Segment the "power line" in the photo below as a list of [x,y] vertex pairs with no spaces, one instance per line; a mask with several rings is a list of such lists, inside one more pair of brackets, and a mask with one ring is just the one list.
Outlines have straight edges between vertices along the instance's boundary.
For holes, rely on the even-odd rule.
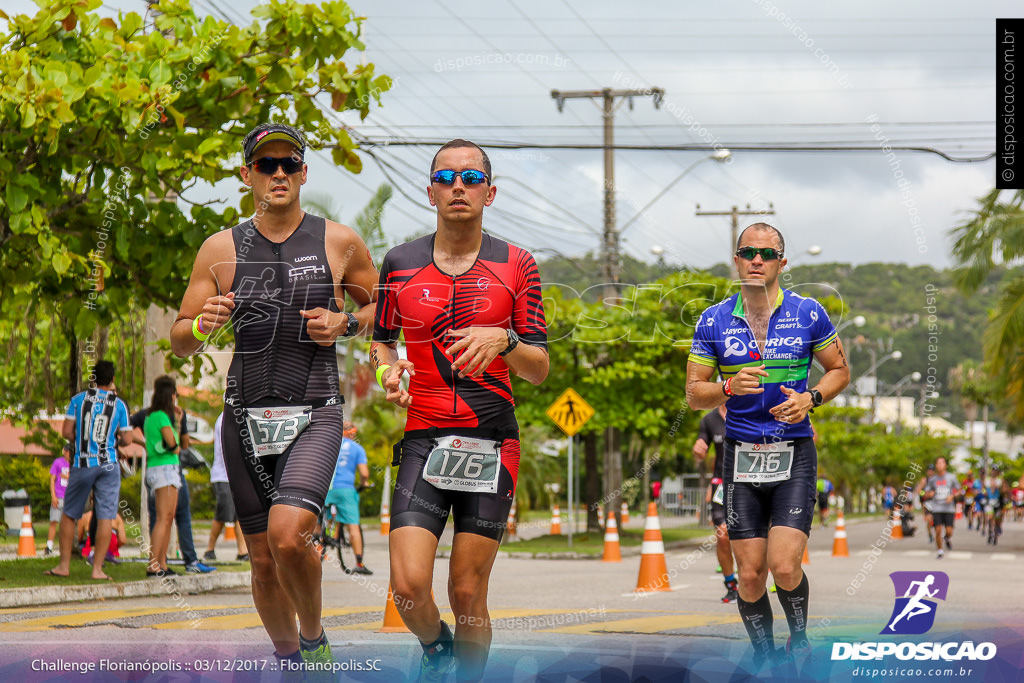
[[[719,146],[733,151],[768,152],[879,152],[879,146],[831,145],[754,145],[723,142]],[[550,144],[523,142],[476,142],[480,147],[499,149],[541,149],[586,150],[606,149],[603,145],[593,144]],[[695,144],[654,145],[613,144],[609,149],[640,151],[699,151],[711,153],[716,149],[707,145]],[[995,152],[973,157],[955,157],[940,150],[928,147],[916,146],[888,145],[892,151],[916,152],[934,154],[954,163],[965,163],[986,161],[995,157]],[[388,146],[440,146],[443,142],[421,139],[415,140],[388,140]]]

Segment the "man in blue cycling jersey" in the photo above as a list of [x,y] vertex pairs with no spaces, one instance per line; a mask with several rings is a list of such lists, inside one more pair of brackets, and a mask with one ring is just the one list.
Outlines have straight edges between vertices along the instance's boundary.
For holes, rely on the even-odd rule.
[[[741,282],[741,291],[704,311],[697,325],[687,367],[687,398],[691,409],[708,410],[728,402],[723,468],[726,514],[729,536],[739,568],[739,612],[752,643],[758,664],[775,657],[772,609],[766,589],[767,571],[771,570],[790,629],[789,651],[807,653],[808,581],[800,565],[813,520],[816,497],[817,454],[808,412],[839,394],[849,382],[850,373],[841,342],[824,308],[815,300],[781,288],[777,278],[785,266],[783,237],[776,227],[757,222],[741,232],[734,260]],[[813,388],[808,388],[808,374],[814,358],[820,362],[826,372]]]

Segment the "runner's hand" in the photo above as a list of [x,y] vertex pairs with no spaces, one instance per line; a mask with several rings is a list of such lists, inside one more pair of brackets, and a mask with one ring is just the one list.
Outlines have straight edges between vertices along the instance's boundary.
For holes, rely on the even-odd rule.
[[413,400],[413,396],[402,387],[401,380],[403,372],[407,372],[411,376],[415,376],[414,363],[401,358],[391,365],[382,375],[382,381],[386,394],[385,399],[402,408],[408,408]]
[[782,386],[781,391],[787,396],[787,400],[775,407],[770,409],[770,411],[777,421],[792,424],[803,422],[812,406],[812,401],[806,392],[800,394],[790,387]]
[[508,345],[508,334],[506,329],[494,327],[478,327],[474,326],[457,330],[453,329],[448,331],[448,336],[459,338],[445,350],[446,354],[454,357],[457,352],[463,352],[452,361],[452,370],[458,370],[459,377],[479,377]]
[[348,319],[344,312],[332,312],[320,307],[309,310],[300,310],[300,314],[307,319],[306,330],[312,340],[322,346],[332,346],[339,335],[343,322],[347,325]]
[[764,393],[760,378],[769,376],[764,364],[756,367],[752,366],[743,367],[733,378],[730,385],[730,391],[737,396],[756,394]]
[[202,331],[208,334],[226,325],[235,306],[234,297],[234,292],[228,292],[225,296],[218,295],[210,297],[206,300],[200,315]]

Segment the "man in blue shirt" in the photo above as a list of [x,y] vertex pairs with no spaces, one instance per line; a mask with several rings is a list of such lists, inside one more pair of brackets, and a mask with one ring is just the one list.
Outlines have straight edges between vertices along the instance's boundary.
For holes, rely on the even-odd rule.
[[[352,439],[358,431],[351,421],[345,420],[344,425],[344,435],[331,487],[325,501],[325,508],[331,510],[332,504],[337,512],[335,521],[347,525],[349,538],[356,560],[356,566],[351,573],[366,574],[373,574],[363,563],[363,540],[359,523],[359,491],[364,488],[369,480],[368,464],[365,449]],[[356,479],[357,472],[359,477],[359,484],[357,488]]]
[[[734,261],[741,281],[741,291],[704,311],[697,325],[688,361],[686,390],[689,407],[705,411],[728,403],[723,469],[727,531],[739,568],[739,612],[754,648],[757,663],[778,657],[774,644],[772,609],[766,589],[767,571],[771,570],[791,633],[788,649],[802,654],[810,652],[806,634],[809,588],[800,564],[813,520],[818,459],[808,412],[839,394],[850,380],[849,368],[836,331],[823,307],[817,301],[780,288],[777,277],[785,266],[783,238],[777,228],[757,222],[741,232]],[[814,388],[808,389],[808,373],[815,357],[826,372]],[[713,381],[717,369],[722,381]]]
[[96,580],[109,580],[102,567],[110,541],[112,523],[117,514],[120,486],[120,469],[117,459],[117,445],[129,445],[132,440],[127,404],[116,396],[114,380],[115,368],[110,361],[100,360],[95,365],[90,379],[96,386],[79,393],[71,399],[62,428],[62,436],[72,444],[72,454],[60,528],[60,560],[58,566],[44,573],[53,576],[69,576],[71,551],[77,520],[81,518],[90,493],[94,493],[94,514],[98,522],[92,576]]

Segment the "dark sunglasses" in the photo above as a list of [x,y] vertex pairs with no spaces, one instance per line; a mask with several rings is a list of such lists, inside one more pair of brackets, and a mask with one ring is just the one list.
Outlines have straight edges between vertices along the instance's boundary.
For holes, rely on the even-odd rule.
[[271,157],[262,157],[253,160],[250,164],[257,172],[268,175],[273,175],[277,170],[279,166],[283,169],[286,174],[292,174],[300,172],[303,166],[303,159],[292,157],[277,158]]
[[460,176],[465,185],[473,185],[483,183],[487,181],[487,175],[481,171],[469,169],[459,172],[450,169],[446,170],[439,170],[434,173],[431,178],[431,182],[440,183],[446,185],[453,185],[456,176]]
[[740,248],[736,251],[736,255],[746,260],[753,260],[759,254],[766,261],[781,259],[784,256],[782,252],[774,248],[758,248],[749,246]]

